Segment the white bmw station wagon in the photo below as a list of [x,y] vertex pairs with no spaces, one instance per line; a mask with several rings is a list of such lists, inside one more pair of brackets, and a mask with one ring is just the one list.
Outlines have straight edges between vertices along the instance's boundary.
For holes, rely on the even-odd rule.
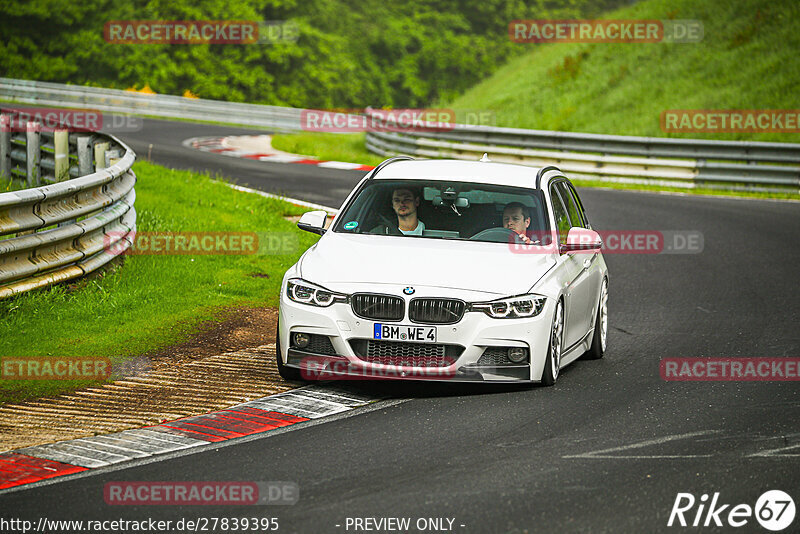
[[577,191],[557,167],[534,168],[486,161],[420,160],[398,156],[385,161],[365,176],[350,194],[327,230],[325,211],[307,212],[298,223],[299,228],[322,236],[283,277],[276,346],[278,371],[286,379],[425,379],[429,380],[556,383],[560,369],[582,356],[593,359],[602,358],[606,350],[607,330],[608,269],[601,253],[602,238],[592,230]]

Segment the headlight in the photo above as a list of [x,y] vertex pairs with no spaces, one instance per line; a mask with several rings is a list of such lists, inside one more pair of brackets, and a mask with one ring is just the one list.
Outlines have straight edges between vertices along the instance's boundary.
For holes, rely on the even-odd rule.
[[347,294],[336,293],[306,281],[299,278],[294,278],[287,281],[286,292],[289,299],[295,302],[307,304],[314,306],[325,307],[329,306],[335,302],[347,302]]
[[481,311],[494,318],[520,318],[533,317],[539,314],[542,310],[546,301],[546,296],[528,294],[485,302],[470,303],[470,311]]

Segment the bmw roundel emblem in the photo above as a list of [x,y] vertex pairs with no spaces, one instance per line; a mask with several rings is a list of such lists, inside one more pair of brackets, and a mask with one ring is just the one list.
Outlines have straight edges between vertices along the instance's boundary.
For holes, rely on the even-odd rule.
[[407,295],[411,295],[415,293],[415,289],[412,287],[407,287],[403,289],[403,293]]

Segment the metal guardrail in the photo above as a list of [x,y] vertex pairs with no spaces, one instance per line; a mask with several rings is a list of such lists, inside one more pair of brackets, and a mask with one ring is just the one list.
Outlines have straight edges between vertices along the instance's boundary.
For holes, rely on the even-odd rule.
[[[366,132],[366,149],[383,156],[403,154],[434,158],[476,159],[488,152],[493,160],[535,166],[556,165],[573,177],[612,182],[638,183],[689,188],[698,187],[800,193],[800,144],[725,141],[607,135],[459,125],[448,131],[435,127],[429,130],[415,123],[412,130],[387,123],[384,128]],[[169,118],[182,118],[265,127],[275,131],[302,131],[302,109],[187,98],[168,95],[153,95],[119,90],[0,78],[0,98],[38,105],[64,106],[116,113],[131,113]],[[373,115],[371,123],[381,124],[382,116]],[[46,158],[42,164],[48,170],[51,164]]]
[[366,135],[367,150],[386,157],[401,154],[433,158],[477,159],[486,152],[492,160],[535,166],[556,165],[571,176],[603,181],[651,184],[682,187],[800,193],[800,144],[703,140],[606,135],[477,126],[455,125],[454,129],[443,131],[441,125],[427,126],[415,124],[411,127],[383,121],[380,114],[371,114],[372,120],[380,126]]
[[[0,115],[0,174],[8,178],[25,180],[28,189],[0,193],[0,300],[26,291],[83,276],[106,264],[131,246],[136,226],[135,193],[134,186],[136,179],[131,167],[135,159],[134,151],[116,138],[108,135],[80,135],[61,130],[41,133],[38,123],[28,122],[25,134],[14,134],[9,127],[10,115]],[[40,182],[51,182],[42,187]]]
[[45,106],[65,106],[114,113],[131,113],[168,118],[179,118],[265,127],[281,131],[300,131],[302,109],[283,107],[189,98],[169,95],[139,93],[131,91],[70,85],[35,81],[0,78],[0,98],[17,102]]

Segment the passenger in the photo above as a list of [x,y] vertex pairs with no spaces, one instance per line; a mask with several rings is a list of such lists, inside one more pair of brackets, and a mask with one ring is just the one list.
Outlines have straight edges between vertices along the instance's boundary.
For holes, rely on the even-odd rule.
[[385,224],[376,226],[369,232],[373,234],[385,234],[422,235],[425,228],[424,223],[418,219],[417,213],[417,209],[420,203],[420,195],[416,190],[409,188],[399,188],[392,191],[392,207],[397,217],[397,225],[392,227]]
[[512,202],[505,206],[503,213],[503,227],[514,231],[525,244],[536,244],[528,236],[528,230],[531,222],[530,209],[525,205],[519,202]]

